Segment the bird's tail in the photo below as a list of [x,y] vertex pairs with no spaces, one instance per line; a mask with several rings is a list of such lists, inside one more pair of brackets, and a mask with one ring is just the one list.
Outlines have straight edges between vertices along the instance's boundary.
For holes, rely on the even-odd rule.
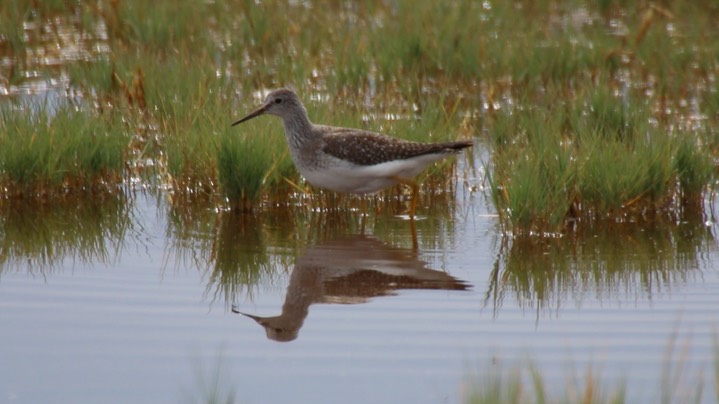
[[450,149],[454,151],[459,151],[466,148],[474,146],[473,145],[473,141],[471,140],[460,140],[462,141],[449,142],[444,145],[446,149]]

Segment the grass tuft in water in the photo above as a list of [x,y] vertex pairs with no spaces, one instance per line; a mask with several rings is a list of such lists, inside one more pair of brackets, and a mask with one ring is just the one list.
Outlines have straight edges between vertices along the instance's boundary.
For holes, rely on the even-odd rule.
[[[490,370],[481,373],[473,372],[467,378],[467,384],[464,402],[469,404],[498,403],[582,403],[586,404],[605,403],[623,403],[630,402],[627,397],[630,385],[630,379],[619,379],[608,384],[603,376],[594,369],[594,365],[589,364],[583,374],[572,368],[564,386],[548,386],[542,375],[542,371],[531,359],[506,371],[501,361],[495,360]],[[661,372],[661,385],[654,389],[641,385],[641,398],[651,402],[671,403],[680,402],[690,402],[697,403],[704,402],[704,377],[700,371],[696,374],[688,374],[687,360],[689,353],[689,343],[677,348],[677,336],[675,332],[669,339]],[[719,375],[717,341],[716,334],[712,340],[715,347],[713,362],[714,381]],[[715,391],[716,395],[714,399],[719,398],[719,391]]]
[[234,209],[245,211],[251,208],[255,199],[259,194],[268,168],[271,164],[264,152],[259,150],[252,142],[230,133],[222,136],[219,143],[217,152],[218,174],[218,179],[223,193],[229,200]]
[[701,198],[709,183],[715,178],[715,164],[711,156],[702,150],[701,146],[696,138],[692,136],[686,136],[679,139],[676,152],[675,159],[676,171],[682,198],[686,200],[697,200]]
[[62,106],[52,112],[47,106],[38,110],[28,105],[4,106],[0,111],[0,178],[11,196],[24,197],[63,195],[69,193],[95,190],[99,188],[111,190],[120,186],[123,181],[124,157],[129,138],[118,116],[110,114],[93,114],[67,106]]
[[[229,171],[241,146],[254,154],[270,146],[257,143],[265,140],[219,145],[225,131],[218,128],[236,118],[237,104],[249,104],[254,91],[294,85],[311,108],[315,122],[372,129],[416,140],[441,140],[490,133],[494,147],[492,165],[497,207],[510,231],[539,232],[560,230],[568,221],[616,215],[622,221],[626,211],[641,212],[665,209],[680,197],[699,200],[715,177],[709,168],[719,149],[719,98],[714,87],[718,43],[712,36],[718,9],[711,1],[677,2],[669,4],[614,2],[479,2],[468,0],[439,3],[406,0],[332,4],[321,10],[305,2],[169,1],[144,2],[140,0],[81,3],[54,0],[46,2],[4,2],[0,7],[0,53],[9,60],[0,67],[0,86],[14,96],[23,91],[21,85],[45,84],[92,101],[98,110],[118,110],[136,137],[125,154],[151,160],[161,171],[160,185],[178,194],[205,192],[242,200],[241,193],[257,194],[252,203],[262,203],[286,192],[285,160],[278,151],[279,166],[259,167],[256,172],[271,175],[246,181]],[[424,179],[452,171],[450,162],[429,171]],[[515,117],[524,123],[509,132],[501,126]],[[545,141],[527,141],[526,136],[549,136]],[[539,127],[549,121],[558,134]],[[445,185],[441,175],[428,188]],[[220,152],[225,166],[219,172]],[[537,184],[522,182],[525,175]]]
[[492,167],[488,172],[492,198],[502,220],[514,233],[533,232],[558,231],[569,212],[575,198],[576,164],[572,157],[572,148],[562,139],[561,130],[562,120],[544,110],[539,110],[528,113],[520,113],[516,116],[505,115],[499,117],[494,134],[494,145],[496,152]]
[[712,142],[700,131],[666,127],[656,121],[648,107],[633,98],[624,99],[613,95],[606,89],[599,89],[555,105],[541,106],[497,115],[492,134],[493,160],[489,175],[493,199],[505,228],[515,235],[554,233],[577,221],[646,219],[668,213],[680,201],[699,201],[715,176],[713,158],[698,146]]
[[589,366],[584,373],[581,381],[573,374],[562,392],[550,392],[540,370],[533,362],[529,361],[528,365],[520,367],[516,366],[507,371],[503,368],[501,363],[494,364],[492,370],[481,375],[474,374],[470,376],[469,387],[464,402],[468,404],[540,403],[582,403],[586,404],[601,403],[624,403],[626,399],[626,386],[621,382],[617,387],[608,390],[602,382],[602,377]]

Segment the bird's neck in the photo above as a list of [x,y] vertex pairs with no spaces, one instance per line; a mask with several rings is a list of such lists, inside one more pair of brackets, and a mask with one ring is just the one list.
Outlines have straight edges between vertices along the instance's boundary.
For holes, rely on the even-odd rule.
[[292,145],[297,148],[300,148],[305,142],[310,141],[313,133],[312,124],[305,110],[300,112],[303,112],[291,116],[285,117],[283,121],[288,141]]

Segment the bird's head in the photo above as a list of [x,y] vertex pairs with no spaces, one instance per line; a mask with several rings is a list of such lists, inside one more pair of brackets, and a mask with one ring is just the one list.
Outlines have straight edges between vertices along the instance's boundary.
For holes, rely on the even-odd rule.
[[231,125],[234,126],[261,115],[266,114],[275,115],[281,117],[288,117],[295,113],[304,109],[297,95],[291,90],[284,88],[282,88],[269,93],[262,104],[252,112]]

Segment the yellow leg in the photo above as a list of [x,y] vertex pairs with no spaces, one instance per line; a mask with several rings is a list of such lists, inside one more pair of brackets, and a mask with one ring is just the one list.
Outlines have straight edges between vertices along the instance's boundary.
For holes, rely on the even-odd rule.
[[393,177],[393,179],[400,183],[411,187],[412,192],[411,193],[411,198],[409,216],[413,221],[416,209],[418,195],[418,183],[412,179],[408,179],[399,177]]
[[416,229],[414,220],[410,220],[410,228],[411,232],[412,242],[413,251],[417,252],[419,250],[418,246],[418,242]]
[[410,212],[409,214],[411,219],[414,219],[416,208],[418,196],[418,185],[416,181],[412,181],[410,185],[412,189],[411,200]]
[[361,227],[361,234],[364,235],[365,231],[366,211],[366,195],[361,195],[360,198],[361,198],[360,205],[361,214],[360,218],[361,222],[360,221]]

